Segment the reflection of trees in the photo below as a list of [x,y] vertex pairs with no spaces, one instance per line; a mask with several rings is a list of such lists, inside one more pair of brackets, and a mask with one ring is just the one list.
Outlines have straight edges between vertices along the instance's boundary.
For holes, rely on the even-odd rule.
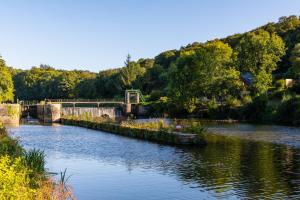
[[15,136],[23,136],[21,141],[33,147],[38,147],[47,151],[59,152],[65,156],[78,158],[93,159],[106,164],[125,166],[129,171],[140,169],[147,171],[153,170],[154,172],[171,176],[192,187],[199,187],[199,190],[210,190],[223,197],[227,195],[236,195],[242,198],[259,199],[266,197],[272,199],[282,195],[283,199],[295,197],[300,194],[300,151],[289,147],[260,142],[253,142],[237,139],[231,139],[226,143],[220,143],[210,144],[206,147],[190,149],[175,148],[111,134],[102,134],[87,130],[82,134],[83,129],[66,127],[69,131],[62,127],[38,127],[32,131],[32,127],[23,126],[22,129],[17,129],[13,131]]
[[182,163],[177,167],[177,172],[184,181],[197,184],[208,189],[212,189],[217,193],[233,193],[241,197],[256,198],[268,197],[277,198],[295,195],[299,190],[300,186],[299,151],[285,146],[276,145],[269,143],[241,141],[237,139],[233,143],[221,144],[211,144],[204,148],[195,150],[190,150],[190,160]]

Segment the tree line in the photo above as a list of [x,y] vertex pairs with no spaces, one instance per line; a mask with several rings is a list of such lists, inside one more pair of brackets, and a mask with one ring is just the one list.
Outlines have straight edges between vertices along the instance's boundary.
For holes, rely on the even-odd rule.
[[[24,100],[36,100],[66,98],[108,98],[123,97],[126,89],[140,89],[153,109],[160,113],[164,112],[175,115],[190,114],[197,115],[205,113],[206,117],[237,117],[241,112],[251,108],[253,116],[246,116],[250,114],[242,114],[248,118],[254,117],[256,112],[266,109],[279,113],[279,109],[283,110],[280,106],[292,99],[296,102],[300,89],[299,79],[300,67],[300,18],[295,16],[281,17],[277,23],[270,23],[248,32],[202,43],[197,42],[184,46],[179,49],[169,50],[161,53],[154,58],[132,61],[130,55],[128,55],[123,67],[101,71],[99,73],[77,70],[68,71],[64,70],[57,70],[47,65],[42,65],[38,67],[33,67],[29,70],[21,70],[13,68],[6,69],[5,62],[1,61],[1,75],[10,81],[1,78],[0,87],[3,91],[1,101],[13,100],[13,90],[15,99]],[[285,84],[285,79],[294,79],[294,86],[288,89]],[[264,114],[260,113],[262,118],[269,118]],[[7,75],[10,70],[11,76]],[[249,78],[248,82],[243,79]]]

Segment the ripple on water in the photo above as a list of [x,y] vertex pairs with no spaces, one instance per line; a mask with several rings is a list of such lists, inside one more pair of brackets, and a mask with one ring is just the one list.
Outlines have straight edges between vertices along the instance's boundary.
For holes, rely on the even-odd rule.
[[[300,184],[300,150],[287,146],[268,143],[241,141],[235,145],[211,145],[201,148],[179,148],[161,145],[107,133],[69,126],[41,126],[23,125],[19,127],[9,129],[13,137],[20,137],[22,145],[27,149],[36,148],[44,150],[47,155],[47,166],[51,172],[59,172],[66,168],[72,176],[70,180],[78,199],[127,199],[256,199],[263,198],[276,199],[299,198]],[[258,135],[263,132],[262,138],[268,138],[268,131],[273,130],[273,125],[270,130],[266,127],[259,128],[240,125],[240,130],[237,134]],[[283,133],[283,137],[277,132],[271,133],[282,141],[286,141],[294,137],[298,137],[295,129],[293,133]],[[226,133],[232,133],[234,127],[215,127],[215,130],[221,130]],[[258,130],[260,133],[253,133],[249,130]],[[285,131],[290,129],[281,128]]]

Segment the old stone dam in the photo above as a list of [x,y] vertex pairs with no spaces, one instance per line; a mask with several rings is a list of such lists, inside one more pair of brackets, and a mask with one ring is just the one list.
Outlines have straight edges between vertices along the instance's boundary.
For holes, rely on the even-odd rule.
[[291,199],[300,199],[300,128],[295,128],[276,126],[239,125],[234,126],[222,125],[209,125],[209,130],[225,134],[238,136],[231,144],[210,144],[201,148],[183,148],[162,145],[98,131],[77,127],[58,125],[47,126],[39,125],[22,125],[8,129],[12,136],[20,139],[22,145],[27,149],[37,148],[46,151],[46,165],[49,171],[58,173],[67,169],[67,174],[71,175],[69,181],[73,188],[75,194],[79,200],[116,199],[140,200],[169,199]]

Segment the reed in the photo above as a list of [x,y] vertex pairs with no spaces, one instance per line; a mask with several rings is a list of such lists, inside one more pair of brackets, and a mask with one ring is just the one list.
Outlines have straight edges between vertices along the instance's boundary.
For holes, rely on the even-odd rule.
[[26,152],[26,150],[23,154],[23,159],[25,164],[30,170],[30,177],[32,180],[32,184],[35,188],[37,182],[40,180],[45,179],[45,156],[44,152],[36,149],[33,149]]

